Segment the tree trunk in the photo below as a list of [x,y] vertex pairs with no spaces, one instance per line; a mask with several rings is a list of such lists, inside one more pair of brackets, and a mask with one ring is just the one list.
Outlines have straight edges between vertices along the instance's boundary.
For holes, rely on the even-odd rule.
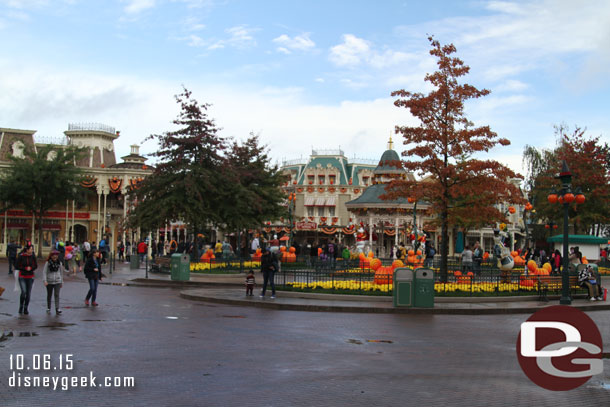
[[38,248],[37,252],[38,252],[37,256],[40,260],[41,259],[43,258],[42,253],[43,230],[42,219],[42,217],[43,213],[42,208],[39,213],[35,216],[38,220]]
[[446,283],[448,278],[448,221],[448,213],[447,209],[444,209],[441,214],[441,259],[440,272],[441,282]]

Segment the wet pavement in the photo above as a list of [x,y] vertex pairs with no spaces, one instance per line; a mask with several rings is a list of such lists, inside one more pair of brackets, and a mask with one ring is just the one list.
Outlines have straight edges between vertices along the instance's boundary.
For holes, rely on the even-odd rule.
[[[123,286],[143,271],[115,273],[110,285],[100,285],[98,297],[99,307],[85,307],[83,300],[88,288],[82,276],[68,277],[61,292],[63,315],[46,315],[46,295],[40,277],[35,282],[29,316],[17,316],[18,294],[12,291],[5,264],[0,262],[0,285],[8,289],[0,298],[0,354],[0,406],[245,406],[445,406],[602,406],[610,404],[610,390],[600,388],[599,382],[610,383],[610,360],[604,359],[605,372],[592,378],[586,386],[567,392],[551,392],[534,385],[521,371],[514,351],[520,325],[528,316],[523,314],[497,315],[419,315],[291,311],[191,301],[180,297],[181,288]],[[39,377],[96,376],[97,388],[73,388],[66,391],[44,388],[8,387],[12,373]],[[53,361],[48,370],[10,370],[10,356],[23,355],[25,366],[32,366],[47,353]],[[597,324],[604,340],[605,353],[610,347],[610,310],[587,313]],[[135,377],[135,388],[99,387],[102,377]],[[73,370],[57,369],[59,356],[73,355]]]

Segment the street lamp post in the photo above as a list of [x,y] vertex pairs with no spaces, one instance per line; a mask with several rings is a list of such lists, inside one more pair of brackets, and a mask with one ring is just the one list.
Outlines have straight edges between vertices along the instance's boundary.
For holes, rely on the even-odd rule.
[[288,248],[292,246],[293,232],[293,208],[296,204],[296,194],[294,193],[290,193],[288,198],[289,200],[288,206],[289,224],[289,233]]
[[566,305],[570,305],[572,300],[570,295],[569,278],[569,253],[568,249],[569,241],[569,227],[568,223],[569,219],[569,206],[574,200],[577,204],[581,204],[585,202],[585,197],[580,191],[580,189],[576,191],[577,195],[575,196],[571,188],[572,174],[565,160],[563,160],[561,172],[557,177],[561,183],[561,188],[559,192],[552,191],[548,198],[549,203],[553,204],[557,202],[563,205],[564,214],[563,219],[563,255],[562,278],[562,295],[560,299],[560,304]]

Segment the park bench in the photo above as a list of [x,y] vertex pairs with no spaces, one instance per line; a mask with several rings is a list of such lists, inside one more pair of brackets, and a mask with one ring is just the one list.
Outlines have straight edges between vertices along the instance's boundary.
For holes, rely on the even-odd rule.
[[170,257],[156,256],[153,263],[151,266],[151,271],[161,273],[170,273],[171,271],[171,261]]
[[[537,285],[539,297],[539,300],[544,301],[548,301],[547,294],[549,291],[556,292],[562,292],[562,275],[537,275]],[[578,282],[578,274],[570,272],[569,279],[570,294],[588,294],[588,290],[584,287],[581,287]],[[596,278],[598,282],[601,281],[599,273],[596,273]]]

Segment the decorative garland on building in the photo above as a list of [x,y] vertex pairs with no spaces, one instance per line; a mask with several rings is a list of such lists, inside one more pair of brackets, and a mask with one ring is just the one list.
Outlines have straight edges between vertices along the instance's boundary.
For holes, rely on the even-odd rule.
[[85,187],[86,188],[90,188],[96,185],[98,179],[92,176],[86,176],[81,182],[81,186]]
[[113,177],[113,178],[108,180],[108,185],[109,183],[110,190],[112,193],[116,193],[120,192],[122,184],[122,179],[117,179],[117,177]]

